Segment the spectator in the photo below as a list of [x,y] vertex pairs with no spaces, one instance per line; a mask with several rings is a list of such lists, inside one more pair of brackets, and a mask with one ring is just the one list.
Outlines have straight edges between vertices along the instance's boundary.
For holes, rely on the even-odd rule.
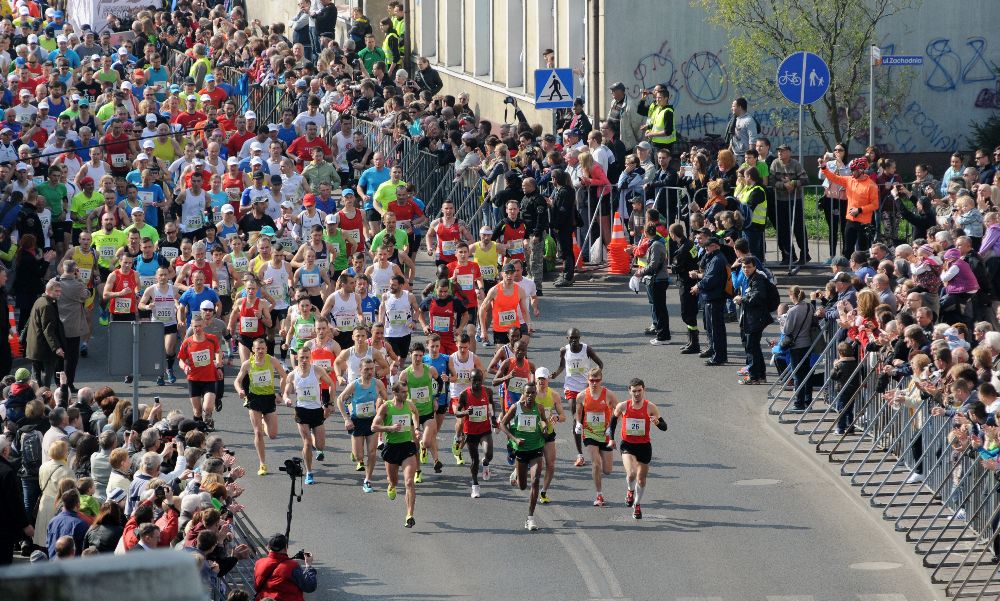
[[254,585],[258,599],[270,597],[277,601],[303,601],[303,593],[315,592],[317,586],[316,571],[312,566],[312,555],[307,553],[304,559],[305,569],[301,568],[298,563],[287,555],[287,540],[284,535],[276,534],[268,542],[268,555],[256,561],[254,572]]
[[[797,160],[791,158],[791,147],[785,143],[778,147],[778,157],[770,165],[771,182],[775,189],[776,211],[776,220],[775,224],[780,254],[780,264],[787,264],[791,262],[807,263],[811,260],[806,244],[803,212],[804,208],[801,188],[808,183],[806,172]],[[791,238],[793,233],[800,253],[795,255],[791,246]]]
[[637,271],[636,276],[642,279],[646,287],[648,299],[652,308],[653,325],[655,330],[656,338],[650,340],[650,344],[657,345],[668,344],[671,338],[666,296],[669,283],[669,260],[666,242],[657,230],[657,223],[647,222],[644,232],[649,241],[646,253],[644,258],[645,266]]
[[39,547],[48,548],[47,526],[52,518],[57,514],[58,504],[61,500],[57,495],[61,480],[72,479],[72,473],[68,467],[69,444],[63,440],[58,440],[48,449],[49,459],[42,464],[39,470],[40,496],[34,509],[36,516],[35,523],[40,526],[34,530],[33,539],[35,546]]
[[733,300],[740,308],[739,320],[742,338],[747,358],[748,373],[740,382],[744,384],[766,384],[766,366],[761,348],[761,340],[763,332],[773,321],[769,306],[772,299],[776,299],[778,294],[777,290],[757,267],[757,259],[750,255],[744,255],[741,260],[743,275],[746,279],[742,294],[735,296]]
[[29,521],[24,504],[24,497],[17,473],[17,469],[11,461],[11,438],[3,434],[0,438],[0,515],[4,516],[0,528],[0,566],[12,564],[14,546],[26,537],[31,538],[34,534],[34,529]]
[[643,139],[642,126],[645,118],[637,112],[637,103],[627,96],[625,84],[621,82],[616,82],[611,86],[612,102],[608,112],[608,122],[617,122],[617,127],[620,132],[620,140],[628,152],[634,149]]
[[50,558],[56,558],[56,543],[63,535],[72,537],[75,549],[74,555],[78,555],[83,551],[84,543],[88,528],[88,524],[79,516],[78,511],[80,504],[80,494],[74,489],[65,492],[61,497],[62,510],[49,521],[46,529],[47,543]]
[[728,359],[725,321],[724,317],[726,301],[732,293],[732,284],[727,260],[721,251],[721,242],[714,236],[706,239],[703,246],[703,255],[700,269],[696,278],[700,281],[692,287],[691,292],[699,295],[699,300],[703,308],[708,347],[698,355],[706,360],[705,364],[711,366],[725,365]]
[[748,112],[747,98],[739,97],[732,102],[732,113],[727,128],[726,141],[729,145],[729,149],[737,156],[742,156],[751,146],[758,133],[758,127],[756,121]]
[[101,553],[113,553],[122,537],[125,520],[123,510],[120,504],[116,499],[125,500],[124,490],[116,489],[116,494],[101,506],[101,509],[84,538],[84,548],[94,548]]
[[49,281],[45,286],[45,293],[36,300],[31,308],[26,325],[27,331],[26,357],[31,360],[35,380],[48,387],[52,382],[59,365],[65,356],[66,338],[62,323],[60,319],[57,303],[61,293],[61,285],[56,281]]

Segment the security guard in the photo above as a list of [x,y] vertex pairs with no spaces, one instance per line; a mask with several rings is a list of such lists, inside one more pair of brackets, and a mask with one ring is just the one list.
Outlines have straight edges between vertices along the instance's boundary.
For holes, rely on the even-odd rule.
[[674,109],[669,103],[669,91],[665,85],[659,83],[653,90],[655,102],[647,107],[645,103],[645,97],[649,92],[643,91],[643,98],[638,109],[639,114],[646,114],[646,123],[641,127],[645,137],[656,149],[665,148],[672,151],[673,145],[677,138],[674,122]]

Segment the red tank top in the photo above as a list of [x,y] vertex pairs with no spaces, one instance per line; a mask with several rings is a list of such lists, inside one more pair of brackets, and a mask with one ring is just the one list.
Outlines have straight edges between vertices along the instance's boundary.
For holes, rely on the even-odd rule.
[[453,301],[449,299],[444,305],[440,305],[437,298],[431,300],[428,311],[431,330],[435,333],[439,334],[443,339],[453,340],[454,334],[454,326],[455,306]]
[[[504,397],[508,401],[507,406],[518,400],[523,392],[525,385],[530,382],[532,378],[532,374],[529,361],[525,358],[520,363],[515,357],[511,362],[510,373],[514,376],[504,385]],[[510,397],[511,393],[518,395],[517,397]]]
[[237,220],[240,218],[240,198],[245,186],[244,178],[242,174],[234,177],[227,171],[222,178],[222,189],[226,192],[229,199],[229,203],[234,209],[234,214]]
[[455,252],[457,243],[460,238],[460,228],[457,220],[450,226],[445,225],[443,221],[439,222],[436,229],[437,251],[437,259],[451,263],[456,260]]
[[464,400],[465,408],[469,409],[470,413],[463,421],[463,433],[468,434],[480,435],[488,433],[491,426],[488,416],[488,409],[489,401],[485,387],[482,387],[478,395],[474,393],[472,388],[463,391],[460,398]]
[[607,402],[607,387],[603,388],[599,397],[593,398],[589,385],[584,392],[584,437],[597,440],[606,441],[605,429],[609,427],[612,414],[612,409]]
[[[336,358],[332,351],[325,347],[319,346],[312,349],[312,364],[322,368],[329,374],[333,374],[333,365]],[[321,379],[320,384],[321,390],[327,390],[331,387]],[[331,375],[332,380],[335,376]]]
[[493,301],[493,328],[494,332],[508,332],[512,327],[519,328],[521,323],[518,309],[519,305],[519,285],[513,284],[513,293],[509,296],[505,294],[503,284],[498,285],[498,291]]
[[476,292],[476,281],[482,279],[480,268],[478,264],[470,260],[465,266],[459,266],[457,262],[451,263],[449,267],[450,273],[450,277],[457,282],[460,288],[467,308],[473,309],[477,307],[478,303]]
[[260,320],[255,313],[258,308],[260,303],[260,299],[255,297],[252,304],[248,304],[247,299],[243,298],[239,311],[239,333],[243,336],[253,338],[262,336],[264,332]]
[[524,248],[524,241],[526,237],[526,226],[522,223],[516,227],[512,227],[509,223],[505,222],[502,227],[498,241],[507,246],[504,259],[504,263],[515,259],[523,261],[525,259]]
[[621,432],[622,441],[635,444],[650,443],[649,433],[650,425],[650,419],[647,408],[648,400],[644,399],[642,405],[638,408],[633,408],[631,400],[627,402],[624,414],[621,421],[622,425]]
[[105,146],[106,160],[114,173],[127,172],[130,167],[129,154],[129,135],[124,133],[116,137],[109,133],[104,136],[103,142]]
[[205,276],[205,283],[206,287],[212,287],[214,279],[214,271],[210,262],[206,261],[202,267],[199,267],[195,261],[191,261],[190,264],[191,268],[188,273],[187,281],[183,283],[190,286],[193,276],[194,271],[201,271]]
[[131,269],[127,275],[118,270],[114,270],[115,280],[112,292],[119,292],[127,289],[130,292],[125,296],[112,298],[110,302],[111,313],[119,315],[126,315],[135,313],[136,303],[136,295],[135,291],[138,285],[138,281],[137,272]]
[[365,241],[364,237],[363,220],[361,211],[355,209],[355,214],[353,218],[349,218],[343,210],[338,212],[338,226],[342,233],[345,242],[349,247],[348,252],[353,252],[360,247],[363,248]]

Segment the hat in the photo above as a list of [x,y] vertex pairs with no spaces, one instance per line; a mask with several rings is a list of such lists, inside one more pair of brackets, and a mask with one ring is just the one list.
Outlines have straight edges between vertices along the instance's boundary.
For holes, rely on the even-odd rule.
[[94,184],[94,180],[93,178],[89,176],[84,176],[80,181],[80,185]]
[[146,76],[145,71],[141,69],[137,69],[133,71],[133,76],[136,77],[141,77],[145,78]]
[[514,272],[515,270],[514,262],[508,262],[503,266],[502,271],[505,272]]
[[353,189],[349,188],[344,188],[342,191],[342,196],[355,196],[355,193]]
[[63,11],[59,10],[55,10],[53,13],[53,18],[64,18],[64,14]]
[[32,43],[38,43],[39,40],[37,35],[35,34],[30,34],[27,39],[29,44]]
[[81,98],[79,102],[79,106],[82,107],[89,107],[90,104],[88,99],[86,98]]
[[831,280],[831,282],[836,282],[850,284],[852,281],[852,276],[847,272],[838,272]]
[[949,248],[944,254],[944,259],[949,260],[953,260],[957,259],[961,257],[961,252],[956,248]]
[[81,97],[79,94],[75,93],[70,96],[70,100],[73,101],[78,101],[82,98]]
[[29,562],[33,563],[38,562],[43,562],[48,561],[49,558],[45,552],[40,550],[35,550],[30,554],[29,558]]
[[133,88],[132,83],[128,81],[123,81],[120,87],[123,90],[132,90]]
[[18,11],[19,15],[29,15],[30,13],[30,9],[26,6],[19,6]]
[[272,184],[281,184],[283,183],[282,176],[279,174],[272,174],[270,178],[271,185]]
[[19,96],[24,97],[29,97],[31,96],[31,92],[29,90],[25,89],[21,89],[19,93]]
[[119,487],[115,487],[108,493],[107,498],[108,501],[115,502],[117,503],[125,500],[127,496],[126,491]]
[[791,147],[787,144],[782,144],[777,147],[777,150],[781,151],[782,150],[786,150],[790,151]]
[[50,108],[48,103],[44,101],[41,101],[37,106],[38,110],[44,109],[48,110]]
[[643,141],[638,144],[637,143],[637,148],[645,150],[649,150],[653,147],[649,141],[643,140]]
[[68,43],[68,39],[65,35],[59,34],[56,39],[57,43]]
[[196,101],[198,100],[198,96],[194,94],[189,94],[185,97],[187,101]]
[[263,165],[263,161],[259,157],[255,157],[250,160],[250,165]]
[[31,375],[29,370],[23,367],[16,370],[15,375],[15,381],[20,382],[26,382],[30,380]]
[[493,229],[488,226],[485,225],[481,227],[479,231],[480,235],[493,235]]
[[294,205],[290,202],[292,201],[285,200],[280,203],[280,207],[283,209],[293,209]]
[[204,78],[203,82],[209,82],[209,81],[213,82],[216,81],[215,76],[211,74],[207,74]]
[[845,257],[841,255],[836,255],[831,261],[831,266],[835,266],[845,268],[849,268],[849,260]]
[[99,61],[101,60],[101,56],[98,54],[93,54],[90,56],[90,60],[93,61]]
[[267,127],[267,131],[270,132],[276,132],[280,129],[279,128],[277,124],[268,124]]
[[924,244],[919,246],[917,250],[918,254],[925,254],[932,257],[935,253],[933,247],[928,244]]
[[235,211],[234,207],[230,204],[227,203],[222,206],[221,211],[223,213],[234,213]]
[[240,162],[238,158],[234,156],[232,156],[227,159],[227,164],[230,165],[239,165],[239,161]]
[[200,167],[204,166],[204,161],[197,158],[193,160],[193,165],[196,167]]
[[295,81],[295,87],[300,88],[305,88],[309,86],[308,82],[304,79],[301,78]]
[[0,131],[0,135],[9,134],[13,134],[13,132],[10,128],[6,127],[3,127]]
[[208,102],[212,100],[211,96],[210,96],[206,94],[202,94],[199,98],[200,98],[200,100],[204,102]]
[[331,213],[326,216],[325,221],[326,224],[336,224],[338,223],[338,219],[337,214],[335,214]]
[[152,140],[146,139],[148,140],[144,140],[142,144],[142,148],[155,148],[155,144]]
[[148,113],[145,117],[146,122],[155,122],[158,120],[156,115],[152,113]]
[[288,543],[287,539],[284,535],[279,533],[274,535],[269,539],[268,544],[268,549],[271,551],[280,551],[286,548]]
[[144,209],[141,207],[135,207],[131,210],[130,214],[134,216],[138,213],[144,213]]
[[245,118],[249,120],[249,119],[253,119],[256,120],[257,116],[255,112],[251,110],[252,111],[247,111],[245,114]]
[[29,165],[25,164],[27,163],[20,162],[16,164],[16,171],[29,171],[30,169]]
[[869,166],[869,163],[866,157],[862,156],[854,159],[850,162],[849,167],[850,170],[867,170]]
[[25,58],[21,57],[17,57],[15,60],[15,64],[18,66],[23,66],[27,64],[27,62]]
[[148,154],[144,153],[139,153],[136,157],[136,161],[146,160],[150,160]]
[[571,135],[577,137],[581,137],[581,133],[579,129],[575,128],[570,128],[572,129],[567,129],[564,133],[564,135]]
[[306,194],[303,198],[302,204],[306,207],[315,206],[316,202],[315,194]]
[[253,151],[263,151],[264,147],[263,146],[260,142],[256,141],[255,141],[250,144],[250,150]]
[[261,235],[269,237],[272,237],[276,235],[276,232],[274,228],[270,226],[264,226],[260,231]]
[[210,300],[203,300],[200,304],[199,308],[202,309],[210,309],[214,310],[215,308],[215,304]]
[[[259,179],[263,180],[265,176],[264,172],[262,171],[257,171],[252,175],[253,179]],[[267,200],[262,197],[258,197],[254,202],[266,201]]]
[[117,50],[118,55],[124,56],[128,55],[128,50],[123,46]]
[[181,91],[181,86],[178,84],[171,84],[168,90],[172,93],[176,93],[180,91]]
[[620,91],[625,91],[626,89],[624,83],[619,81],[614,83],[610,86],[610,90],[615,91],[615,90]]
[[541,366],[535,369],[535,379],[542,378],[549,379],[551,376],[550,370],[547,367]]

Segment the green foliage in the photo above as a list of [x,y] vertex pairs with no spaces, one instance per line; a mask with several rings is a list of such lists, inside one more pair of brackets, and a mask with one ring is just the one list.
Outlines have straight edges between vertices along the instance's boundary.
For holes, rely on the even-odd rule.
[[1000,144],[1000,114],[995,113],[984,121],[980,122],[970,122],[970,127],[972,131],[969,139],[974,148],[979,148],[992,149]]
[[[919,4],[920,0],[692,0],[694,5],[702,7],[709,16],[709,22],[726,30],[730,35],[728,49],[731,78],[750,96],[781,99],[775,83],[775,66],[791,53],[802,50],[812,52],[824,59],[831,68],[830,89],[820,102],[806,107],[806,116],[828,149],[838,143],[847,145],[856,137],[866,138],[869,123],[866,98],[869,82],[869,47],[877,42],[876,33],[880,24]],[[894,73],[884,69],[876,79],[876,117],[887,117],[899,111],[909,86],[907,78],[912,76],[899,69]],[[864,110],[858,110],[859,101],[864,104]]]

